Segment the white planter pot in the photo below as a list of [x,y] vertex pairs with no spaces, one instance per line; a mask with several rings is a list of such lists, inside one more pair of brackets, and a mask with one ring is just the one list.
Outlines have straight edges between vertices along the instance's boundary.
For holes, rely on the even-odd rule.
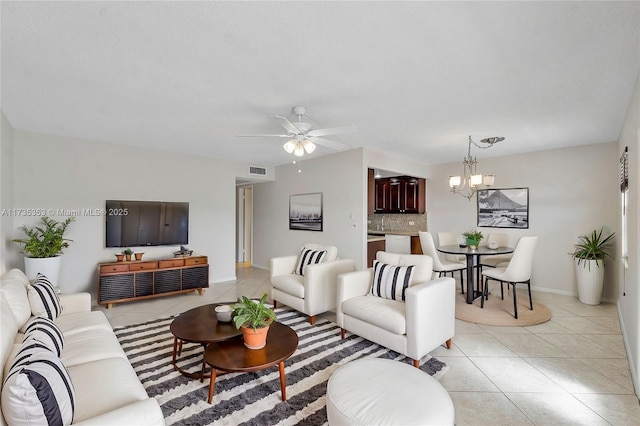
[[25,273],[28,279],[31,281],[35,279],[38,273],[40,273],[46,276],[54,287],[58,286],[59,275],[60,271],[62,256],[58,254],[58,256],[47,258],[40,258],[24,257],[25,267]]
[[582,260],[579,265],[576,258],[575,261],[575,266],[579,299],[583,304],[596,305],[600,304],[602,295],[604,278],[604,265],[602,261],[596,263],[596,260]]

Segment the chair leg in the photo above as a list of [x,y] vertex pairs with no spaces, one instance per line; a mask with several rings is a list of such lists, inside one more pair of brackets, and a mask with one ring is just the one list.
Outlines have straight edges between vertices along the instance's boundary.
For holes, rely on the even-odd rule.
[[277,301],[275,300],[273,300],[273,308],[276,309],[277,307]]
[[500,281],[501,291],[501,299],[504,300],[504,294],[503,283],[504,282]]
[[528,280],[527,283],[528,287],[528,291],[530,304],[530,310],[533,310],[532,298],[531,291],[530,280]]
[[481,308],[483,308],[485,299],[486,289],[488,285],[488,277],[486,277],[484,281],[484,283],[482,287],[481,302]]
[[447,349],[450,349],[452,344],[452,339],[450,339],[452,338],[448,339],[445,343]]
[[461,294],[465,295],[464,294],[464,276],[462,268],[460,271],[461,287]]
[[344,339],[346,335],[346,330],[343,328],[341,328],[341,339]]
[[311,325],[314,325],[315,321],[315,315],[313,315],[309,317],[309,321]]
[[[513,291],[514,309],[515,319],[518,319],[517,302],[516,288],[516,284],[514,283],[512,283],[513,287]],[[510,282],[508,285],[511,284]]]
[[413,366],[417,368],[419,368],[420,364],[420,360],[413,359]]

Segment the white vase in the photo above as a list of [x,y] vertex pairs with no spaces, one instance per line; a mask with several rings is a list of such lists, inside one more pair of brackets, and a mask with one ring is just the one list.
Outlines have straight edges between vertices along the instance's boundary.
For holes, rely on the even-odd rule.
[[34,280],[39,272],[48,278],[48,279],[54,287],[58,286],[62,255],[46,258],[35,258],[24,256],[25,268],[25,274],[30,281]]
[[581,260],[579,265],[578,263],[578,259],[575,259],[575,266],[579,299],[583,304],[596,305],[600,304],[602,295],[604,278],[604,266],[603,261],[596,262],[595,260]]

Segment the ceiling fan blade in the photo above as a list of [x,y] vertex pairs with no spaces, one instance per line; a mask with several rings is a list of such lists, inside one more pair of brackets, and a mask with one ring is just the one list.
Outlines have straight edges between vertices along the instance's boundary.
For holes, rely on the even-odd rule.
[[313,142],[313,143],[331,148],[337,150],[342,150],[348,147],[345,144],[326,139],[317,137],[312,137],[308,139]]
[[348,125],[350,126],[345,126],[329,128],[319,129],[312,130],[307,133],[310,136],[325,136],[330,135],[343,134],[357,132],[358,128],[354,125]]
[[240,137],[274,137],[287,138],[291,138],[291,135],[273,134],[243,134],[239,135],[236,136]]
[[272,115],[272,117],[277,118],[280,122],[280,123],[286,130],[292,134],[298,134],[301,132],[285,117],[276,115]]

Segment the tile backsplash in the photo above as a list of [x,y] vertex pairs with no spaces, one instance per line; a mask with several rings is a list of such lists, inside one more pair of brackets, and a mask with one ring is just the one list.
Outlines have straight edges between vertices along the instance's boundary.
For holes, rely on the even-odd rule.
[[368,230],[382,230],[383,219],[384,221],[384,231],[390,231],[415,232],[422,231],[427,231],[427,214],[372,214],[368,216]]

